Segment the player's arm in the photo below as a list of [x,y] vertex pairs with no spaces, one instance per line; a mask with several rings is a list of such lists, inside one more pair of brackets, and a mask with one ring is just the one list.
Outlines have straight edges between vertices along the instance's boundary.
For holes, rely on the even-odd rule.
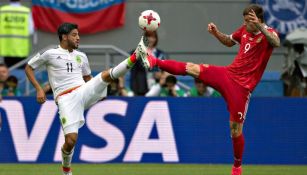
[[236,44],[230,37],[230,36],[219,31],[215,24],[213,23],[209,23],[208,26],[208,32],[214,36],[224,45],[228,47],[231,47]]
[[86,83],[87,82],[91,80],[93,78],[91,74],[91,70],[89,64],[88,59],[86,55],[86,54],[83,53],[80,55],[83,61],[82,68],[81,66],[82,71],[83,79]]
[[92,78],[92,76],[90,75],[84,75],[83,78],[85,82],[87,82],[91,80]]
[[279,47],[280,45],[280,40],[278,36],[275,32],[270,32],[266,29],[264,24],[260,22],[255,13],[252,9],[249,13],[249,17],[251,22],[253,22],[256,26],[265,36],[267,40],[270,44],[271,46],[275,47]]
[[40,85],[38,81],[37,81],[35,77],[34,70],[32,67],[27,64],[25,68],[25,72],[29,80],[35,88],[37,93],[37,102],[40,103],[44,103],[46,101],[46,97],[45,93],[43,89]]
[[280,40],[278,36],[275,32],[269,32],[264,26],[264,24],[260,24],[256,25],[259,30],[264,34],[267,40],[270,44],[271,46],[275,47],[279,47],[280,45]]

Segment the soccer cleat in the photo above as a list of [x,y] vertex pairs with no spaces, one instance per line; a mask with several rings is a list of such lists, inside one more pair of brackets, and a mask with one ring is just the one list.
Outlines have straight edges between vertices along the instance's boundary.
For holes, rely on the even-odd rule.
[[142,62],[144,67],[148,70],[152,69],[153,65],[151,61],[151,59],[149,55],[150,55],[147,50],[148,50],[148,43],[149,43],[147,38],[146,36],[142,36],[141,40],[138,45],[135,52],[136,54],[137,59],[141,59]]
[[140,42],[139,42],[137,47],[135,51],[137,59],[141,59],[147,56],[148,55],[147,50],[149,42],[146,36],[142,36]]
[[63,175],[72,175],[72,172],[70,167],[62,167]]
[[135,51],[137,58],[137,59],[141,59],[142,63],[145,68],[145,69],[150,70],[156,65],[156,58],[152,56],[153,55],[148,52],[148,40],[146,36],[142,36],[142,38],[140,42],[137,47],[136,51]]
[[232,166],[234,167],[232,167],[232,171],[231,175],[242,175],[242,170],[241,166],[239,167]]

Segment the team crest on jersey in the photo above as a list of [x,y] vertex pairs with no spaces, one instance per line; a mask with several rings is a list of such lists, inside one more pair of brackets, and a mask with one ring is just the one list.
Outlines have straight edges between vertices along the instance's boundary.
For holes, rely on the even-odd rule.
[[81,58],[78,54],[78,57],[77,55],[75,59],[78,64],[81,64]]
[[256,41],[256,43],[260,43],[262,39],[262,37],[259,37]]
[[290,32],[297,28],[303,27],[306,28],[307,26],[307,9],[306,0],[252,0],[254,4],[255,3],[260,5],[264,8],[265,14],[265,20],[269,27],[270,26],[271,26],[276,29],[281,35],[285,35]]

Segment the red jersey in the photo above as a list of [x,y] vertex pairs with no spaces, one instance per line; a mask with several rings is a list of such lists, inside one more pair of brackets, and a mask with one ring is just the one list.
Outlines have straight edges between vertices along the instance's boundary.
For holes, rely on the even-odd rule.
[[[251,91],[253,91],[256,86],[260,80],[273,50],[273,48],[267,40],[263,33],[259,32],[255,34],[247,32],[245,26],[243,25],[230,36],[233,41],[240,44],[239,51],[232,64],[227,67],[228,73],[233,80],[244,87]],[[268,32],[273,32],[277,35],[276,31],[274,29],[267,27]]]

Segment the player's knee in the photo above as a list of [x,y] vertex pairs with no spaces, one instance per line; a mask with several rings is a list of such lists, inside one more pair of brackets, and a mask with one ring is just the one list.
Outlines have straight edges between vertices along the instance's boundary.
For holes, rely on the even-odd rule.
[[67,149],[67,151],[71,151],[74,147],[77,141],[77,138],[75,137],[67,137],[65,138],[65,142]]
[[101,74],[101,76],[104,82],[105,82],[109,83],[113,81],[113,80],[110,75],[109,70],[105,71],[104,70]]
[[200,73],[200,66],[197,64],[191,63],[187,63],[186,67],[187,71],[188,74],[196,78],[198,78]]
[[242,133],[242,131],[237,130],[233,130],[232,128],[231,133],[231,137],[234,138],[239,137]]
[[243,128],[242,130],[243,126],[243,125],[239,123],[235,122],[231,122],[230,126],[231,136],[233,138],[238,137],[242,134]]

